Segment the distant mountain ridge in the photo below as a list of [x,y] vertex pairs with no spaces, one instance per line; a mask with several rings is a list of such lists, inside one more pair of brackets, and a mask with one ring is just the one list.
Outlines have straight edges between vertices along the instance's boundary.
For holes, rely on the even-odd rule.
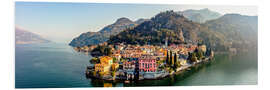
[[147,21],[147,19],[139,19],[139,20],[134,22],[127,18],[123,17],[118,19],[114,23],[105,27],[99,31],[97,32],[89,32],[83,33],[79,36],[73,39],[69,44],[70,45],[74,47],[81,46],[89,45],[93,45],[97,44],[102,43],[108,40],[110,36],[115,35],[121,32],[126,29],[134,27],[139,24],[145,21]]
[[45,39],[41,36],[39,35],[25,30],[15,27],[15,43],[18,44],[28,44],[43,43],[47,43],[52,41],[50,41]]
[[225,14],[225,15],[217,19],[208,21],[204,23],[204,24],[208,26],[208,28],[216,32],[222,33],[225,37],[229,47],[242,49],[251,48],[257,48],[258,34],[258,16],[249,16],[237,14]]
[[212,11],[207,8],[203,9],[197,10],[190,9],[183,11],[176,12],[180,14],[181,14],[190,20],[195,21],[193,22],[203,23],[209,20],[217,19],[218,18],[222,16],[220,13]]

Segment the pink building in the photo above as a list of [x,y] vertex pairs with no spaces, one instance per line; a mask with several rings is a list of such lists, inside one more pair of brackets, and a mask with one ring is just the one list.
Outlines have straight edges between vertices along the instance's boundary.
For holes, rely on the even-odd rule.
[[140,72],[156,72],[157,68],[156,61],[154,58],[140,58],[139,61],[139,68]]

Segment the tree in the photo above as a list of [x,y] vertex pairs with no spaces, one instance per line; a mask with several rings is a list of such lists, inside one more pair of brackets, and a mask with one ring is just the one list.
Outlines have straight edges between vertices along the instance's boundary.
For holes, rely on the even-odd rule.
[[177,57],[177,53],[175,53],[174,56],[174,67],[176,67],[177,62],[178,58]]
[[104,46],[100,46],[99,44],[98,49],[101,53],[104,53],[105,47]]
[[111,74],[114,78],[116,71],[112,71]]
[[120,62],[123,62],[125,60],[122,58],[120,58]]
[[176,67],[180,67],[181,66],[181,62],[179,61],[177,61],[176,66]]
[[210,48],[208,48],[205,55],[208,56],[210,56],[212,51],[212,49]]
[[114,56],[113,59],[113,63],[117,63],[117,60]]
[[198,58],[200,60],[205,57],[204,56],[204,55],[202,50],[199,50],[195,53],[198,53],[196,55]]
[[194,62],[198,61],[197,60],[196,54],[197,53],[193,52],[191,57],[191,61]]
[[99,63],[100,63],[100,60],[98,58],[94,57],[90,60],[90,63],[94,64]]
[[172,59],[173,59],[172,55],[172,51],[170,51],[170,56],[169,65],[173,64],[172,63]]
[[169,55],[169,51],[167,49],[167,51],[166,64],[169,65],[170,65],[169,61],[170,59]]
[[112,55],[112,49],[110,47],[106,47],[104,50],[105,55],[110,56]]
[[169,73],[171,73],[175,70],[173,68],[169,68]]

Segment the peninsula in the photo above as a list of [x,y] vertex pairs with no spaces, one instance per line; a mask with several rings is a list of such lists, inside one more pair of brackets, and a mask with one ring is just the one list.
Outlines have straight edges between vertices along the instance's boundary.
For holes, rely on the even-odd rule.
[[171,44],[173,45],[168,46],[166,41],[166,44],[162,46],[148,45],[126,45],[122,43],[114,45],[109,45],[106,43],[97,46],[93,51],[97,50],[97,49],[105,51],[101,54],[95,54],[100,56],[90,59],[91,65],[86,68],[86,74],[88,77],[101,79],[106,80],[135,80],[154,79],[158,79],[166,77],[177,73],[199,63],[207,61],[212,59],[214,55],[213,51],[205,45],[201,44],[196,45],[188,44],[181,44],[177,45]]

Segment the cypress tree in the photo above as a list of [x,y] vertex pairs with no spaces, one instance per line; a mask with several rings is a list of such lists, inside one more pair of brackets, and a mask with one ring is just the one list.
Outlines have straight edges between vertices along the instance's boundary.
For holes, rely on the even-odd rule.
[[167,50],[166,60],[166,64],[169,64],[169,51]]
[[174,67],[176,67],[177,61],[177,53],[175,53],[174,58]]
[[173,59],[172,55],[172,51],[170,51],[170,60],[169,61],[171,66],[172,64],[172,59]]

